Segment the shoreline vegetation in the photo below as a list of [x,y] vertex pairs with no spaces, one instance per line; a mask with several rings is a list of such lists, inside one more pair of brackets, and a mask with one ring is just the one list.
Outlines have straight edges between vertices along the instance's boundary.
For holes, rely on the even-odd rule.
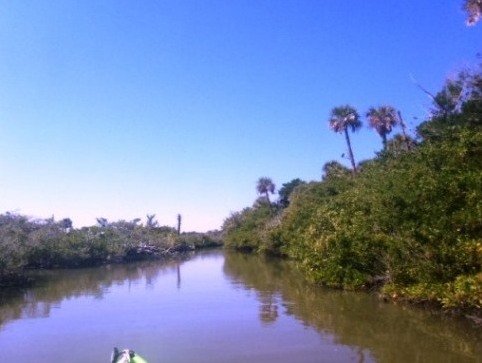
[[[456,78],[448,80],[440,92],[432,94],[424,90],[433,100],[431,116],[417,127],[416,135],[408,135],[400,112],[389,106],[370,108],[366,114],[366,122],[382,139],[382,149],[373,159],[355,163],[356,150],[351,147],[350,134],[362,126],[362,118],[354,107],[347,105],[334,108],[328,120],[331,129],[344,135],[351,169],[336,161],[325,163],[321,181],[307,182],[297,179],[282,185],[278,192],[279,198],[274,203],[268,198],[275,188],[271,178],[260,178],[257,187],[259,197],[252,206],[231,214],[224,222],[222,229],[225,248],[282,256],[295,260],[304,272],[316,283],[340,289],[378,291],[385,300],[399,301],[426,306],[457,315],[464,315],[480,325],[482,321],[482,68],[460,72]],[[388,140],[388,136],[396,126],[403,132]]]
[[[269,200],[275,192],[275,185],[269,177],[260,177],[256,190],[260,196],[252,205],[225,218],[221,231],[181,233],[181,218],[179,214],[177,228],[159,225],[154,215],[148,215],[144,225],[139,220],[110,222],[99,217],[95,226],[73,229],[70,218],[36,220],[14,213],[0,214],[0,288],[29,284],[24,272],[31,269],[77,268],[146,259],[169,258],[186,251],[223,246],[228,249],[273,255],[293,259],[313,282],[335,288],[354,290],[377,291],[384,300],[405,302],[425,306],[456,315],[464,315],[480,326],[482,317],[482,68],[477,71],[464,71],[456,78],[448,81],[441,91],[433,96],[432,116],[418,126],[416,136],[407,135],[400,113],[390,106],[371,108],[366,114],[367,123],[382,137],[382,149],[373,159],[355,163],[356,150],[351,147],[349,132],[362,127],[361,117],[353,106],[334,107],[328,120],[331,129],[344,135],[349,151],[351,169],[336,161],[327,162],[324,166],[321,181],[306,182],[297,178],[281,186],[277,200]],[[388,136],[396,126],[403,131],[388,140]]]
[[[313,282],[335,288],[354,290],[377,291],[384,300],[408,303],[425,306],[456,315],[463,315],[482,327],[482,68],[476,71],[463,71],[454,79],[448,80],[440,92],[432,96],[433,102],[432,116],[417,126],[416,135],[407,135],[401,114],[389,105],[370,109],[366,114],[366,121],[382,138],[382,150],[372,159],[356,163],[349,134],[362,126],[362,118],[354,107],[347,105],[333,108],[328,121],[330,129],[343,135],[348,147],[351,169],[334,160],[324,164],[321,181],[306,182],[296,178],[281,186],[277,200],[269,200],[275,192],[275,185],[269,177],[260,177],[256,190],[260,196],[252,205],[225,218],[221,231],[181,233],[181,215],[177,217],[177,228],[159,225],[154,215],[148,215],[144,225],[139,220],[110,222],[99,217],[95,226],[73,229],[70,218],[36,220],[11,212],[0,215],[0,288],[29,284],[24,272],[31,269],[75,268],[175,256],[182,252],[221,246],[229,249],[274,255],[294,260]],[[403,132],[388,140],[388,135],[399,126]]]
[[[275,185],[269,177],[260,178],[256,189],[260,196],[252,206],[231,214],[224,222],[221,231],[180,233],[181,219],[179,214],[177,229],[159,225],[150,214],[144,226],[139,220],[110,222],[100,217],[97,226],[74,229],[69,217],[57,222],[53,219],[35,220],[10,212],[0,215],[0,288],[28,283],[23,272],[30,269],[72,268],[171,256],[184,251],[221,246],[242,251],[275,255],[295,260],[308,277],[317,283],[341,289],[378,291],[384,299],[430,306],[455,314],[463,314],[480,325],[482,321],[482,68],[477,70],[465,70],[446,82],[440,92],[433,94],[417,84],[433,101],[431,116],[417,127],[416,135],[408,135],[401,113],[389,105],[369,108],[364,115],[368,125],[382,138],[382,149],[373,159],[357,162],[350,135],[362,126],[362,117],[351,104],[334,107],[327,121],[332,130],[344,136],[351,169],[336,161],[325,162],[321,181],[306,182],[296,178],[284,184],[278,192],[279,199],[271,202],[270,195],[275,193]],[[481,20],[482,8],[480,0],[463,0],[468,25],[474,25]],[[402,132],[389,139],[389,134],[398,126]]]
[[13,287],[29,284],[29,279],[25,277],[25,271],[35,269],[76,268],[151,259],[170,258],[181,253],[205,248],[218,247],[222,246],[220,231],[212,231],[204,233],[190,232],[180,232],[180,214],[178,218],[178,229],[166,226],[159,226],[154,215],[148,215],[146,223],[142,225],[140,220],[109,222],[104,218],[97,218],[98,225],[76,229],[72,228],[72,221],[68,218],[58,221],[51,219],[34,220],[22,215],[8,212],[0,215],[0,283],[0,287]]

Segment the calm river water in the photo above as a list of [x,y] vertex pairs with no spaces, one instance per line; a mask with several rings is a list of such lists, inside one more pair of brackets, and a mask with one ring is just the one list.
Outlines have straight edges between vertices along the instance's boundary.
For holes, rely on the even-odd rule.
[[75,270],[43,271],[38,276],[42,282],[38,287],[6,296],[0,294],[0,354],[5,361],[24,363],[65,363],[108,362],[113,346],[135,349],[151,363],[293,363],[330,362],[482,362],[482,334],[460,322],[448,321],[423,311],[383,303],[371,295],[327,290],[311,285],[286,261],[272,260],[261,257],[212,251],[193,255],[174,262],[148,262]]

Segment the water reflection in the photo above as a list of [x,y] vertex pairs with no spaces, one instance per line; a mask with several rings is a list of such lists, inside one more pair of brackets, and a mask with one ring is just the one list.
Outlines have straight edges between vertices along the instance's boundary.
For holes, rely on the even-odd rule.
[[278,317],[278,303],[275,294],[270,292],[259,292],[260,308],[260,318],[263,323],[267,324],[275,322]]
[[176,266],[177,285],[177,288],[180,289],[181,285],[181,278],[180,263],[177,263]]
[[129,288],[141,282],[145,284],[146,289],[153,288],[157,279],[161,276],[176,271],[177,281],[173,281],[180,289],[181,279],[181,265],[193,256],[190,254],[186,254],[169,261],[148,261],[122,265],[109,265],[93,268],[65,270],[48,270],[32,272],[32,276],[38,285],[35,289],[12,289],[0,290],[0,330],[6,322],[17,319],[48,317],[52,309],[57,308],[62,300],[83,296],[91,296],[97,299],[102,299],[111,286],[127,283]]
[[[157,261],[79,270],[43,271],[36,275],[42,283],[37,288],[0,295],[0,325],[12,328],[3,329],[0,341],[0,351],[10,350],[8,356],[22,362],[34,361],[31,354],[22,348],[28,341],[37,350],[44,349],[43,362],[55,360],[76,363],[83,361],[101,361],[106,349],[110,350],[113,343],[137,348],[147,357],[160,357],[155,361],[208,363],[237,362],[289,363],[294,362],[314,363],[321,362],[482,362],[481,335],[458,321],[441,322],[440,317],[424,312],[383,303],[371,295],[320,289],[306,282],[302,275],[287,261],[247,255],[217,252],[202,254],[187,262],[190,257],[162,263]],[[90,349],[69,360],[72,349],[78,349],[79,342]],[[22,318],[50,317],[42,321]],[[56,350],[61,338],[63,350]]]
[[451,320],[441,321],[441,317],[428,312],[384,303],[375,297],[367,294],[328,290],[316,287],[306,282],[302,275],[286,261],[276,260],[240,254],[226,254],[224,271],[235,287],[255,291],[260,305],[260,320],[266,323],[272,323],[282,314],[295,317],[305,324],[316,328],[320,333],[334,336],[337,343],[357,348],[358,362],[365,362],[368,351],[379,362],[482,362],[482,334],[472,329],[463,322]]

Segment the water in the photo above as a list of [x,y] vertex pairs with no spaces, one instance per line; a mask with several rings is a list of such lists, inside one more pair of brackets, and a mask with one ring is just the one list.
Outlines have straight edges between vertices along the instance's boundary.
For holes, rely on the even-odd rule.
[[44,271],[35,275],[42,283],[33,289],[0,295],[0,353],[4,360],[26,363],[61,362],[65,363],[108,362],[112,347],[129,348],[137,351],[152,363],[229,363],[391,362],[482,362],[482,334],[461,322],[442,318],[427,312],[383,303],[372,295],[327,290],[311,285],[287,262],[239,254],[225,254],[219,251],[193,255],[182,260],[167,262],[150,262],[76,270]]

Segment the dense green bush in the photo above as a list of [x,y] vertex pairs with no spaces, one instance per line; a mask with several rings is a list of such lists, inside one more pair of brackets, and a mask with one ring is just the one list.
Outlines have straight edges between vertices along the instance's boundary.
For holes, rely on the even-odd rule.
[[52,219],[44,220],[32,220],[26,217],[12,213],[7,213],[0,216],[0,287],[5,280],[12,281],[12,276],[17,275],[25,269],[91,266],[105,263],[147,258],[189,249],[217,246],[221,244],[219,233],[214,231],[204,234],[192,232],[179,235],[176,229],[151,223],[145,226],[139,225],[139,220],[129,221],[121,221],[109,223],[104,219],[99,219],[99,226],[84,227],[80,229],[73,229],[69,219],[56,222]]
[[461,104],[443,105],[444,92],[453,92],[452,88],[437,95],[439,109],[432,118],[419,126],[419,141],[401,149],[391,144],[374,159],[360,163],[356,176],[337,162],[325,163],[323,181],[299,185],[290,196],[286,208],[275,211],[258,207],[247,208],[227,219],[224,226],[226,246],[259,251],[269,250],[293,258],[313,280],[331,286],[353,289],[383,286],[382,291],[388,296],[419,302],[435,303],[447,308],[475,309],[479,314],[482,307],[482,93],[481,75],[472,75],[461,80],[460,84],[466,95]]
[[205,233],[187,232],[183,233],[178,236],[178,242],[190,248],[211,248],[220,247],[223,245],[221,231],[216,230],[214,231],[209,231]]
[[260,199],[254,206],[244,209],[240,212],[233,213],[230,217],[225,220],[222,227],[223,233],[223,239],[225,247],[248,251],[264,251],[271,249],[270,244],[272,225],[274,223],[275,209],[270,204]]
[[464,128],[453,131],[450,138],[442,141],[424,143],[414,151],[398,157],[386,154],[365,165],[362,172],[350,181],[339,183],[337,188],[327,181],[313,184],[299,191],[284,214],[280,228],[283,252],[299,261],[309,274],[319,281],[329,285],[353,288],[368,286],[381,282],[403,287],[434,283],[454,284],[460,276],[476,276],[480,271],[482,263],[481,245],[482,217],[482,171],[480,161],[482,157],[482,132]]
[[6,276],[19,270],[26,264],[26,253],[28,241],[28,233],[32,230],[32,226],[28,219],[22,216],[18,216],[14,214],[8,213],[0,216],[0,277]]

